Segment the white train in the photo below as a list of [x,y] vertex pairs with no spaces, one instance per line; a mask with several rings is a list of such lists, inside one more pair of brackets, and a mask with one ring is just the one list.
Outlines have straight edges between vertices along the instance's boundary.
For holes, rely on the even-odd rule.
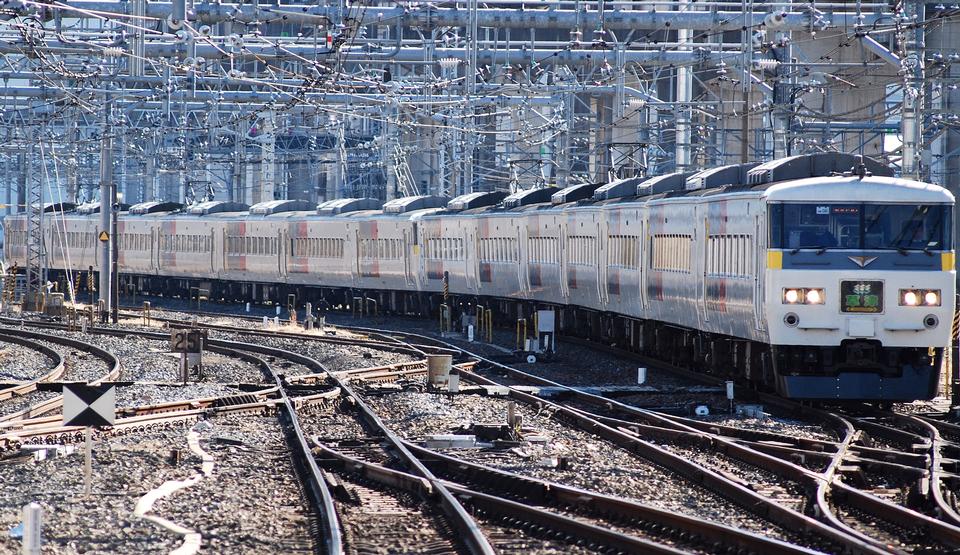
[[[408,197],[381,204],[369,199],[343,199],[322,204],[314,210],[300,201],[275,201],[251,207],[215,202],[187,208],[161,203],[140,204],[120,216],[120,266],[124,282],[146,292],[186,296],[190,286],[211,290],[212,297],[233,300],[284,299],[294,293],[300,303],[325,297],[333,304],[349,304],[356,296],[378,299],[380,310],[424,313],[436,309],[445,275],[457,310],[469,314],[480,303],[510,322],[538,307],[556,307],[561,332],[613,342],[675,363],[763,383],[790,398],[898,400],[931,398],[936,392],[943,354],[950,340],[956,281],[952,233],[953,195],[939,186],[891,177],[891,170],[873,161],[841,154],[821,154],[651,178],[517,193],[474,193],[449,201],[435,197]],[[54,272],[98,268],[98,215],[53,210],[45,220],[48,265]],[[24,266],[26,233],[23,215],[6,218],[6,260]]]

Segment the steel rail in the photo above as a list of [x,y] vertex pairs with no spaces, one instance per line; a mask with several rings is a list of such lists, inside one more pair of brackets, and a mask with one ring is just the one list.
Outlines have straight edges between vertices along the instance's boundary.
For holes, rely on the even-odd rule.
[[[202,409],[214,414],[227,407],[269,402],[273,396],[277,395],[277,389],[273,387],[265,390],[245,394],[257,399],[256,403],[227,402],[239,396],[234,395],[215,397],[208,397],[146,405],[135,407],[117,407],[116,412],[116,417],[124,418],[154,414],[167,414]],[[30,427],[45,426],[52,425],[62,420],[61,415],[31,418],[17,421],[9,421],[0,423],[0,431],[24,429]],[[325,394],[319,394],[331,397],[335,397],[339,394],[335,389]]]
[[[819,463],[825,469],[834,459],[837,451],[817,451],[797,449],[783,446],[744,440],[735,440],[737,443],[768,454],[791,460],[797,464],[802,465],[808,462]],[[635,434],[644,436],[662,438],[669,441],[674,441],[683,439],[700,438],[696,433],[658,426],[638,423],[632,420],[624,420],[587,411],[582,411],[599,421],[611,426],[620,428]],[[926,474],[925,466],[906,465],[867,457],[857,456],[856,451],[851,449],[850,453],[854,455],[856,464],[886,471],[900,472],[913,478],[922,479]]]
[[[886,547],[881,543],[844,524],[833,512],[827,502],[828,486],[834,482],[836,471],[848,453],[855,438],[855,431],[850,422],[835,415],[821,412],[820,417],[825,416],[844,429],[843,439],[824,473],[820,475],[772,456],[762,451],[714,436],[714,440],[723,442],[736,458],[753,465],[773,470],[779,475],[796,480],[800,478],[814,478],[815,494],[819,516],[839,530],[877,547]],[[857,506],[882,518],[904,517],[904,513],[936,533],[939,539],[948,545],[957,545],[959,531],[953,527],[943,528],[939,527],[940,522],[837,482],[837,489],[845,490],[846,498],[854,500]],[[858,422],[860,428],[864,428],[874,433],[882,433],[900,440],[911,439],[915,436],[868,422]],[[470,355],[505,369],[509,369],[528,377],[556,387],[563,387],[562,385],[535,377],[468,352]],[[415,337],[456,348],[448,343],[416,334],[404,333],[405,337]],[[590,397],[609,405],[612,401],[569,388],[576,395]],[[679,425],[664,417],[659,417],[664,424]],[[366,328],[352,328],[370,332],[380,333],[382,331]],[[810,481],[799,479],[809,487]],[[631,408],[636,412],[642,409]]]
[[[960,514],[948,503],[943,494],[942,484],[944,480],[943,459],[942,451],[945,445],[939,429],[932,420],[894,412],[883,412],[879,415],[892,418],[906,426],[916,428],[923,431],[927,444],[918,447],[926,451],[927,462],[926,467],[927,473],[926,478],[928,493],[940,518],[955,525],[960,525]],[[922,437],[917,434],[913,437]],[[910,432],[901,432],[905,434]]]
[[[400,440],[382,421],[369,406],[360,399],[344,381],[339,380],[327,371],[323,365],[311,358],[294,352],[267,346],[222,340],[209,340],[212,344],[266,354],[294,361],[318,372],[327,372],[331,379],[357,407],[369,425],[376,429],[382,430],[386,439],[397,450],[404,462],[420,476],[430,482],[433,489],[440,498],[440,506],[461,535],[461,539],[473,554],[491,555],[496,553],[478,525],[452,493],[439,483],[436,477],[405,448]],[[316,462],[311,457],[311,465],[316,466]],[[284,385],[278,376],[278,385]]]
[[46,346],[15,335],[6,334],[0,331],[0,340],[11,343],[15,343],[37,351],[48,357],[53,361],[53,365],[47,373],[33,380],[3,389],[0,389],[0,401],[9,399],[16,396],[20,396],[36,390],[39,383],[57,380],[61,377],[65,370],[64,363],[61,355],[54,350]]
[[[944,497],[942,488],[947,479],[943,467],[944,462],[942,452],[946,442],[943,438],[941,432],[945,432],[955,436],[960,436],[960,425],[954,423],[946,422],[923,416],[912,416],[912,417],[932,430],[931,461],[931,487],[934,491],[938,509],[941,513],[941,518],[960,525],[960,514],[948,500]],[[955,474],[951,479],[956,482]]]
[[[153,413],[121,418],[112,426],[104,428],[96,433],[107,435],[123,431],[137,431],[153,426],[185,421],[195,421],[212,414],[269,414],[274,412],[279,400],[270,400],[262,402],[228,406],[215,409],[203,408],[169,413]],[[0,434],[0,451],[16,449],[33,440],[56,438],[60,443],[74,443],[83,441],[83,427],[71,426],[63,426],[62,423],[53,422],[29,427],[23,429]]]
[[[932,536],[945,545],[960,546],[960,528],[881,499],[835,480],[831,471],[826,475],[811,472],[796,465],[750,450],[744,450],[734,442],[714,436],[713,440],[724,445],[726,455],[740,454],[745,457],[744,462],[765,468],[785,477],[792,476],[808,487],[813,483],[818,515],[825,523],[814,520],[814,529],[855,551],[878,553],[889,552],[889,546],[846,525],[835,514],[827,500],[828,494],[834,489],[842,491],[847,501],[861,509],[893,523],[907,521],[923,527]],[[759,506],[777,505],[775,510],[762,516],[782,518],[796,526],[795,517],[808,518],[750,490],[747,496],[736,490],[742,486],[682,458],[664,451],[649,443],[627,435],[632,441],[646,444],[648,453],[656,453],[662,460],[664,453],[673,459],[666,463],[661,460],[657,462],[675,470],[685,469],[694,472],[693,476],[711,476],[712,482],[724,488],[728,497],[743,505],[752,495],[762,499]],[[669,425],[683,426],[672,422],[667,415],[661,415],[581,391],[516,369],[463,349],[458,349],[463,353],[507,372],[538,382],[565,389],[578,398],[588,399],[632,413],[660,419]],[[510,388],[511,396],[527,402],[553,406],[555,410],[587,420],[585,429],[614,441],[618,441],[617,435],[626,435],[570,408]],[[845,427],[844,444],[849,445],[854,439],[854,427],[832,412],[810,411]],[[403,332],[398,335],[456,347],[444,341],[422,335]],[[847,449],[841,448],[831,463],[831,468],[838,468]],[[353,329],[376,333],[381,331],[368,328],[349,327]],[[478,380],[496,383],[477,375]]]
[[547,503],[558,506],[566,504],[593,515],[662,525],[701,537],[706,541],[721,542],[724,546],[764,553],[812,553],[809,549],[727,525],[716,523],[643,504],[629,499],[619,498],[558,483],[529,477],[443,454],[407,441],[406,446],[429,466],[440,468],[449,475],[464,476],[499,491],[524,498],[529,503]]
[[[758,396],[766,402],[794,410],[800,410],[834,422],[841,429],[844,440],[840,443],[824,475],[828,481],[819,483],[815,495],[821,516],[833,525],[846,530],[858,537],[872,541],[868,536],[842,523],[829,508],[826,498],[831,487],[843,492],[847,500],[854,502],[858,508],[893,523],[913,520],[924,525],[947,545],[957,545],[960,517],[944,499],[939,485],[943,475],[938,435],[929,433],[928,438],[879,423],[855,417],[841,416],[824,410],[801,406],[797,403],[757,391]],[[927,481],[926,494],[931,500],[947,527],[941,526],[937,520],[907,508],[895,504],[843,483],[837,480],[837,470],[852,455],[857,456],[856,462],[897,470],[910,477]],[[853,435],[855,430],[928,451],[926,455],[870,449],[852,445],[858,438]],[[910,417],[893,413],[879,413],[880,416],[896,418],[915,427],[923,427],[921,423]],[[688,371],[656,360],[651,361],[670,370]],[[858,456],[868,454],[898,461],[885,462],[875,458]],[[708,376],[699,377],[715,384],[721,380]],[[681,417],[662,415],[665,419],[680,421]],[[608,400],[607,405],[623,407],[623,405]],[[925,474],[919,474],[912,469],[925,469]],[[628,413],[643,409],[628,407]],[[757,451],[770,451],[770,448],[758,448]],[[701,423],[701,429],[712,425]],[[919,437],[921,444],[914,444]],[[638,358],[649,358],[637,354]]]
[[[0,335],[8,337],[18,337],[29,340],[41,340],[73,348],[91,354],[107,363],[110,369],[106,374],[90,382],[91,385],[98,385],[105,381],[115,380],[122,371],[122,366],[118,358],[112,353],[94,345],[70,338],[59,336],[50,336],[21,329],[5,328],[0,328]],[[62,394],[36,404],[21,411],[0,416],[0,423],[18,420],[44,414],[61,406],[63,401]],[[57,377],[63,376],[62,370]]]
[[[282,380],[264,360],[239,351],[271,352],[269,348],[241,343],[236,344],[237,348],[233,345],[222,342],[208,341],[215,347],[237,351],[237,355],[257,364],[266,375],[272,376],[280,395],[278,406],[280,418],[293,454],[295,464],[305,476],[312,501],[324,526],[324,531],[321,535],[325,553],[329,555],[339,555],[343,552],[342,545],[342,535],[330,493],[323,476],[310,453],[310,449],[297,418],[294,403],[287,395]],[[153,339],[165,339],[170,336],[156,332],[138,331],[95,327],[87,329],[89,332],[107,335],[136,335]],[[116,362],[115,372],[111,372],[113,379],[120,374],[120,361],[111,353],[81,342],[58,336],[50,336],[60,340],[66,340],[74,342],[78,348],[92,347],[112,357]],[[40,327],[63,329],[63,324],[43,323]],[[35,334],[18,330],[22,334],[30,336]],[[182,417],[182,413],[170,418]],[[34,322],[23,321],[33,326]]]
[[[510,388],[510,395],[530,404],[548,404],[563,412],[586,431],[605,437],[636,452],[638,441],[646,457],[666,467],[685,470],[681,474],[702,483],[711,483],[722,491],[724,495],[744,506],[756,508],[765,505],[768,512],[762,514],[781,524],[785,521],[796,527],[798,518],[824,535],[861,552],[880,552],[888,550],[888,546],[844,524],[834,513],[827,501],[829,487],[833,481],[833,469],[837,469],[854,437],[854,430],[850,423],[831,413],[818,412],[818,416],[830,420],[844,431],[841,447],[832,459],[826,475],[811,472],[797,465],[718,437],[712,436],[658,414],[593,395],[523,372],[434,338],[412,333],[393,334],[441,345],[463,353],[534,382],[565,389],[579,398],[652,418],[667,426],[701,434],[706,440],[722,443],[727,453],[749,464],[770,470],[781,476],[798,481],[812,491],[818,509],[817,514],[828,526],[783,506],[711,471],[637,438],[605,425],[577,411]],[[865,497],[855,490],[848,495],[857,501],[859,506],[876,514],[888,515],[897,509],[907,510],[908,515],[935,531],[941,522],[870,496]],[[380,336],[388,341],[392,336],[382,330],[360,327],[342,326],[340,327]],[[949,538],[948,544],[959,542],[948,529],[937,532]],[[486,379],[471,373],[466,375],[482,382]],[[398,344],[403,342],[393,337]]]
[[[588,541],[592,550],[604,548],[630,553],[651,553],[669,555],[678,555],[686,552],[660,543],[611,530],[503,497],[490,495],[451,481],[438,481],[444,488],[456,493],[459,499],[475,508],[505,517],[549,528],[574,541]],[[349,456],[325,445],[316,438],[312,438],[321,454],[336,462],[345,471],[357,474],[382,484],[403,489],[421,495],[429,494],[434,483],[415,475],[387,468],[381,465]]]
[[[844,418],[830,413],[822,413],[837,422],[846,422],[847,429],[841,447],[834,455],[826,471],[821,474],[810,471],[793,463],[755,451],[747,447],[721,437],[705,435],[701,437],[701,445],[710,447],[751,465],[768,470],[784,478],[795,481],[811,489],[818,508],[817,516],[834,528],[883,550],[890,549],[888,545],[844,523],[831,508],[828,498],[838,499],[837,492],[841,492],[845,502],[891,523],[910,522],[913,526],[922,527],[928,536],[945,545],[960,546],[960,528],[899,505],[895,504],[843,483],[836,479],[836,475],[846,456],[848,448],[857,438],[855,427]],[[657,419],[664,424],[669,424],[674,417],[637,408],[571,388],[576,398],[587,399],[633,414],[640,414]],[[884,431],[893,437],[903,438],[916,436],[875,423],[865,427],[877,432]],[[488,360],[504,369],[511,367]],[[694,431],[691,427],[685,431]]]
[[[74,348],[93,355],[107,363],[110,369],[106,375],[88,383],[96,385],[103,381],[116,379],[122,371],[122,365],[118,358],[112,353],[95,345],[71,338],[62,336],[54,336],[13,328],[0,328],[0,334],[19,337],[34,340],[46,341]],[[32,322],[22,321],[28,325]]]

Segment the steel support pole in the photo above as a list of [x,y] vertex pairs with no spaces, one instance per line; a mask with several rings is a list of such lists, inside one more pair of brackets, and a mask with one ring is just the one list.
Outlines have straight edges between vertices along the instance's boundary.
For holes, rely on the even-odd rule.
[[[114,179],[110,179],[110,198],[111,208],[110,212],[111,226],[110,236],[111,256],[111,273],[110,305],[111,319],[114,324],[118,323],[119,293],[119,273],[118,269],[119,247],[118,222],[119,206],[119,198],[117,192],[117,184]],[[122,170],[125,176],[125,167]]]
[[[902,143],[902,176],[906,178],[919,179],[921,171],[921,154],[923,134],[924,70],[924,30],[922,26],[915,30],[906,30],[902,39],[905,44],[906,58],[911,62],[909,71],[905,78],[902,106],[901,127]],[[914,16],[919,21],[924,20],[924,3],[905,3],[905,10],[908,16]]]
[[[691,64],[682,64],[676,68],[676,119],[675,127],[676,131],[675,148],[676,171],[684,172],[692,167],[692,124],[691,117],[692,113],[690,104],[692,100],[693,90],[693,78]],[[693,32],[688,29],[679,29],[678,34],[678,42],[683,45],[679,48],[685,51],[692,50]],[[689,8],[688,0],[678,0],[676,7],[677,12],[686,12]]]
[[[24,303],[28,310],[39,310],[42,305],[41,294],[45,291],[44,286],[46,282],[46,268],[43,225],[44,181],[43,176],[43,159],[28,155],[26,159],[27,163],[21,170],[26,174],[26,183],[28,188],[26,205],[27,223],[27,263],[26,270],[27,288]],[[43,139],[38,137],[36,131],[31,127],[28,132],[28,143]]]
[[[110,128],[111,110],[110,98],[108,94],[104,94],[103,129],[101,139],[100,168],[100,220],[99,231],[108,233],[112,228],[111,215],[112,217],[114,199],[112,195],[113,170],[112,153],[112,136]],[[112,280],[110,279],[111,267],[111,254],[110,241],[99,241],[100,253],[99,299],[103,300],[109,310],[112,297],[110,293]]]
[[17,164],[19,171],[17,178],[17,188],[15,213],[25,212],[27,205],[27,158],[25,152],[18,153]]

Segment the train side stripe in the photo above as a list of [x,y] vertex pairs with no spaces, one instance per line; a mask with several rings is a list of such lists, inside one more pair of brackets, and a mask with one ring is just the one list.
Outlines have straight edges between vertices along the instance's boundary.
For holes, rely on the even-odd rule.
[[953,271],[955,268],[955,252],[945,252],[941,254],[941,262],[943,271]]
[[776,269],[782,269],[783,259],[783,255],[782,251],[773,251],[771,250],[767,252],[767,269],[771,270]]

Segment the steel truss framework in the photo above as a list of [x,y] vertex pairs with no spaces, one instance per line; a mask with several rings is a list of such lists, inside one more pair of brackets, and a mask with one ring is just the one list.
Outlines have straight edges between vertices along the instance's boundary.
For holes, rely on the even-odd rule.
[[[60,2],[12,1],[0,5],[0,177],[8,210],[22,210],[41,202],[98,200],[104,156],[124,201],[227,199],[250,203],[277,198],[318,200],[346,196],[453,195],[469,191],[574,184],[827,150],[841,150],[885,157],[907,174],[956,187],[959,146],[954,98],[959,79],[951,65],[960,61],[960,7],[935,3],[846,1],[780,2],[666,0],[609,1],[550,0],[527,3],[503,0],[424,3],[407,1],[210,3],[81,0]],[[30,256],[44,256],[37,245]]]

